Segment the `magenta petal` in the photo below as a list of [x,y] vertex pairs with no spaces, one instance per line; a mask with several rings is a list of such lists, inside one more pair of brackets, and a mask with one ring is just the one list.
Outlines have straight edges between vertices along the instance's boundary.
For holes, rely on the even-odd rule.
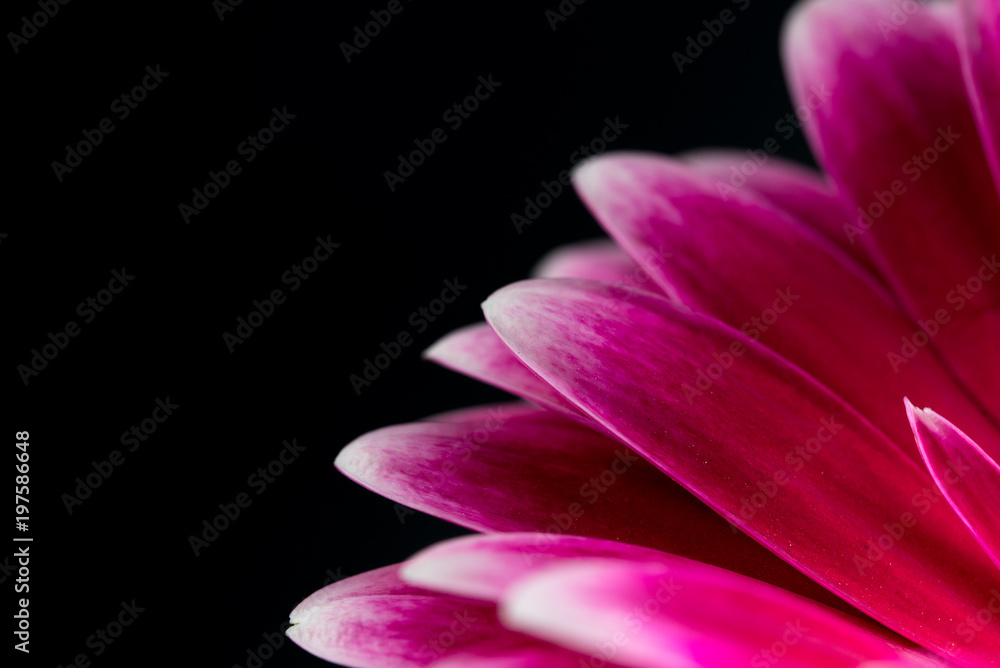
[[[1000,417],[1000,316],[1000,202],[964,85],[956,39],[958,28],[957,5],[945,1],[913,6],[917,11],[894,18],[905,3],[889,0],[811,0],[795,11],[785,31],[784,56],[794,99],[799,105],[814,103],[811,119],[803,124],[817,156],[851,204],[852,225],[845,231],[852,241],[866,244],[888,284],[894,289],[914,325],[912,334],[925,328],[953,370],[996,417]],[[934,354],[914,347],[914,355]]]
[[[953,424],[930,409],[919,409],[906,399],[907,412],[922,456],[940,490],[994,562],[1000,566],[1000,466],[971,439]],[[1000,593],[996,604],[1000,613]]]
[[741,330],[814,376],[866,416],[919,463],[911,432],[898,400],[905,394],[953,413],[988,450],[1000,453],[1000,434],[930,351],[908,359],[902,342],[913,335],[914,328],[893,303],[885,289],[820,235],[742,191],[721,198],[712,180],[685,163],[653,154],[610,154],[587,162],[574,173],[574,184],[597,219],[631,253],[640,258],[651,248],[669,247],[675,254],[669,261],[647,267],[653,277],[672,286],[683,303]]
[[[878,270],[861,245],[849,243],[844,234],[843,226],[850,221],[842,201],[831,189],[818,173],[805,167],[759,151],[754,152],[757,158],[745,152],[707,150],[685,154],[683,158],[686,162],[713,179],[720,196],[727,200],[730,193],[744,188],[762,197],[765,201],[814,229],[845,252],[874,276],[878,276]],[[762,153],[766,162],[758,164]]]
[[560,560],[579,558],[614,558],[648,562],[666,561],[667,555],[660,551],[622,542],[567,535],[527,533],[505,533],[462,537],[436,544],[416,554],[404,563],[400,576],[409,583],[453,595],[496,602],[510,585],[526,575],[544,566]]
[[[498,641],[489,642],[468,648],[432,665],[431,668],[574,668],[589,667],[588,661],[590,657],[567,649],[528,637],[517,637]],[[620,664],[606,663],[606,668],[614,668]]]
[[863,660],[896,660],[900,658],[894,647],[875,634],[865,623],[840,615],[816,603],[742,576],[694,562],[678,559],[669,564],[601,560],[564,561],[518,581],[505,595],[498,612],[503,623],[512,629],[537,636],[594,657],[636,667],[667,666],[682,668],[730,668],[736,666],[768,666],[779,661],[790,668],[853,668]]
[[1000,0],[958,0],[962,19],[959,43],[962,57],[963,71],[973,110],[987,153],[996,184],[1000,187]]
[[[344,448],[334,463],[343,473],[365,487],[402,504],[479,532],[539,532],[534,550],[542,558],[563,532],[647,546],[725,567],[842,608],[850,608],[746,536],[735,531],[725,520],[624,445],[570,420],[541,409],[509,415],[494,407],[485,407],[479,419],[467,412],[462,422],[421,422],[385,428],[364,435]],[[655,518],[649,517],[649,508],[660,509]]]
[[[981,606],[983,593],[998,585],[994,567],[949,507],[926,498],[931,478],[848,405],[764,347],[710,318],[682,311],[656,295],[636,292],[622,305],[603,284],[569,280],[536,280],[513,284],[493,294],[483,305],[488,321],[519,357],[567,398],[733,523],[816,581],[881,622],[923,646],[989,665],[1000,642],[1000,624],[985,628],[971,644],[955,645],[953,622]],[[709,381],[708,387],[695,384],[703,373]],[[596,316],[614,308],[617,318]]]
[[486,323],[479,323],[453,331],[438,341],[423,353],[424,357],[440,365],[504,390],[538,405],[588,423],[589,419],[585,418],[574,405],[567,401],[521,362]]
[[[596,240],[567,245],[553,250],[540,260],[532,272],[532,276],[542,278],[577,278],[595,280],[659,293],[660,289],[645,270],[641,268],[616,244],[609,240]],[[655,252],[651,252],[648,262],[666,262],[670,255],[664,251],[664,256],[657,256]]]
[[407,668],[427,665],[461,648],[509,633],[499,627],[494,606],[425,590],[403,583],[397,575],[400,566],[394,565],[358,575],[330,585],[314,593],[299,604],[290,615],[291,626],[286,633],[299,646],[320,658],[358,668]]

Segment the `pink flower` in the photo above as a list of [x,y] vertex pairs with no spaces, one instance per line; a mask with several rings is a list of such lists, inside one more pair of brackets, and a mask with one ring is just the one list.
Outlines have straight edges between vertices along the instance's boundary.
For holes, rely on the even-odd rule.
[[404,563],[355,576],[313,593],[292,612],[289,637],[316,656],[353,666],[853,666],[1000,666],[1000,198],[1000,0],[964,0],[923,5],[907,0],[811,0],[798,8],[785,27],[784,52],[792,92],[825,178],[760,151],[699,153],[676,159],[644,154],[614,154],[588,162],[574,173],[576,190],[619,247],[603,243],[563,248],[541,264],[537,278],[501,288],[483,304],[487,322],[455,332],[426,351],[430,359],[533,402],[469,409],[368,433],[345,448],[335,463],[351,479],[393,500],[482,533],[433,546]]

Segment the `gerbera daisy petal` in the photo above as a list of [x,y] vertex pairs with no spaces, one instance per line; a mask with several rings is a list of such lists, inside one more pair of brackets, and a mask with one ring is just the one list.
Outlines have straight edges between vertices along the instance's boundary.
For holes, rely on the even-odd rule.
[[993,170],[995,181],[1000,188],[1000,0],[958,0],[961,17],[961,27],[959,41],[966,84],[972,103],[972,107],[983,141],[987,148],[987,157]]
[[583,559],[559,562],[526,577],[507,589],[498,612],[504,625],[578,651],[639,668],[666,665],[676,668],[724,668],[765,665],[780,661],[788,667],[853,668],[863,660],[900,660],[897,650],[860,621],[841,615],[808,600],[723,570],[679,559],[667,564]]
[[299,646],[322,659],[358,668],[410,668],[428,665],[451,653],[502,635],[515,635],[499,626],[494,605],[424,590],[402,582],[398,577],[399,564],[360,574],[332,584],[314,593],[299,604],[290,615],[291,626],[285,633]]
[[[529,637],[515,637],[485,643],[467,648],[433,664],[430,668],[579,668],[588,666],[589,656]],[[615,668],[621,664],[611,662],[600,663],[601,668]]]
[[680,156],[684,161],[713,179],[717,192],[725,199],[744,188],[817,231],[851,257],[876,278],[879,272],[861,244],[850,244],[844,235],[843,226],[849,219],[841,198],[837,196],[819,173],[798,164],[783,159],[776,155],[763,154],[765,162],[759,163],[761,151],[740,152],[721,150],[699,150]]
[[586,163],[574,173],[574,184],[595,217],[638,260],[651,248],[668,247],[675,255],[667,262],[648,266],[651,275],[674,286],[682,302],[748,334],[820,380],[866,416],[920,462],[899,398],[907,393],[931,404],[949,407],[989,449],[1000,452],[1000,435],[932,353],[906,359],[898,355],[902,341],[913,334],[911,326],[883,287],[817,233],[744,192],[721,197],[711,178],[676,160],[650,154],[610,154]]
[[909,357],[932,355],[921,347],[939,348],[952,370],[991,412],[995,421],[1000,414],[1000,345],[1000,212],[1000,202],[964,84],[956,38],[959,22],[955,3],[913,4],[914,11],[893,19],[901,4],[892,0],[809,0],[795,11],[785,30],[783,52],[794,100],[802,106],[819,99],[803,124],[816,155],[850,203],[852,221],[844,230],[852,242],[865,244],[913,323],[909,346],[900,349],[903,366],[912,362]]
[[996,505],[1000,499],[1000,466],[971,439],[953,424],[930,409],[921,410],[906,399],[906,408],[920,451],[939,489],[995,563],[1000,567],[1000,508]]
[[[573,280],[535,280],[513,284],[493,294],[484,304],[487,319],[514,352],[557,390],[713,508],[778,555],[877,620],[923,646],[990,665],[1000,641],[1000,624],[983,630],[972,644],[956,646],[951,620],[961,618],[996,582],[994,567],[947,504],[935,504],[921,496],[932,482],[927,473],[840,399],[763,346],[708,317],[679,310],[664,299],[643,291],[615,298],[603,284]],[[696,384],[703,373],[710,385]],[[611,309],[615,317],[600,317]]]
[[486,323],[478,323],[451,332],[424,351],[423,357],[440,365],[499,388],[538,405],[593,425],[575,406],[560,395],[521,362]]
[[[541,531],[537,553],[544,556],[551,538],[570,533],[648,546],[726,567],[842,608],[849,609],[834,596],[728,524],[725,520],[624,445],[570,420],[543,410],[511,415],[486,406],[477,420],[468,413],[461,423],[424,422],[394,426],[371,432],[350,443],[337,457],[335,464],[344,474],[369,489],[402,504],[476,531],[491,532]],[[654,517],[649,514],[650,507],[660,509]]]
[[653,562],[664,561],[665,552],[627,543],[579,536],[536,533],[504,533],[500,534],[465,536],[436,544],[412,556],[403,566],[400,577],[414,585],[459,596],[497,602],[508,587],[525,575],[555,561],[576,558],[614,558]]
[[[531,272],[532,277],[545,278],[578,278],[598,281],[657,292],[662,291],[644,269],[638,265],[612,240],[600,239],[566,245],[555,249],[542,258]],[[651,252],[649,261],[666,261],[667,258]]]

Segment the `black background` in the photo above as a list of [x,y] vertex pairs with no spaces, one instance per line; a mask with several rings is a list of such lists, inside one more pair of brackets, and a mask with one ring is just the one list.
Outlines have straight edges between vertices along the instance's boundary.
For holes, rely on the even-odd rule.
[[[348,481],[331,466],[338,449],[365,431],[459,407],[505,399],[507,395],[420,360],[420,351],[456,327],[481,320],[479,303],[501,285],[523,278],[546,250],[602,233],[571,192],[565,192],[519,235],[510,218],[570,164],[570,153],[599,136],[608,117],[628,126],[610,148],[672,153],[702,146],[759,147],[775,136],[785,156],[808,161],[804,139],[780,137],[774,124],[792,110],[781,76],[778,43],[781,20],[791,3],[719,0],[684,4],[584,2],[553,30],[545,14],[559,3],[448,5],[401,0],[403,10],[347,63],[341,45],[388,3],[270,3],[248,0],[219,16],[218,3],[67,3],[15,53],[7,38],[8,184],[0,250],[5,296],[5,348],[8,352],[4,447],[13,455],[16,430],[30,430],[31,657],[7,648],[19,665],[68,665],[82,652],[97,666],[190,662],[200,666],[238,666],[286,621],[289,610],[333,575],[346,576],[402,560],[421,547],[463,531],[420,513],[399,519],[393,504]],[[349,379],[404,329],[415,342],[358,396]],[[390,192],[383,174],[440,126],[449,136],[406,181]],[[276,288],[288,298],[233,354],[221,338]],[[243,170],[187,224],[177,208],[234,158]],[[196,557],[188,540],[243,491],[253,503]],[[60,182],[51,166],[107,116],[116,128]],[[737,18],[681,73],[671,58],[726,8]],[[69,515],[63,498],[116,449],[126,461]],[[157,397],[180,406],[134,453],[120,443],[120,434],[152,414]],[[445,279],[457,279],[468,288],[421,334],[409,322],[410,314],[439,296]],[[294,293],[280,278],[314,249],[318,235],[341,245]],[[112,271],[124,268],[136,278],[90,323],[85,323],[76,306],[107,286]],[[100,656],[86,640],[132,600],[145,611]],[[81,332],[26,385],[19,370],[72,319]],[[259,495],[247,480],[294,439],[307,450]],[[274,107],[296,116],[250,164],[236,146],[268,124]],[[502,83],[457,130],[441,114],[473,92],[481,75]],[[122,121],[110,105],[158,65],[169,75]],[[286,641],[265,666],[320,666],[324,663]],[[40,11],[36,1],[7,4],[3,32],[21,31],[23,18]],[[9,559],[0,577],[8,611],[16,598]],[[7,455],[7,483],[13,487],[13,456]],[[3,637],[13,644],[9,613]]]

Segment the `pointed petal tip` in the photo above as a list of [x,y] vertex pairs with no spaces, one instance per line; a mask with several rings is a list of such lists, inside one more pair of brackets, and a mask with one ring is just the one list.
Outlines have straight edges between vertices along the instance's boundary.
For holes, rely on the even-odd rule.
[[481,327],[483,323],[475,323],[453,330],[438,339],[421,352],[421,359],[438,363],[448,358],[446,351],[450,348],[450,344],[467,333]]
[[357,438],[344,446],[334,459],[333,464],[336,470],[351,479],[360,482],[361,474],[366,468],[370,454],[365,447],[365,443],[368,433]]

